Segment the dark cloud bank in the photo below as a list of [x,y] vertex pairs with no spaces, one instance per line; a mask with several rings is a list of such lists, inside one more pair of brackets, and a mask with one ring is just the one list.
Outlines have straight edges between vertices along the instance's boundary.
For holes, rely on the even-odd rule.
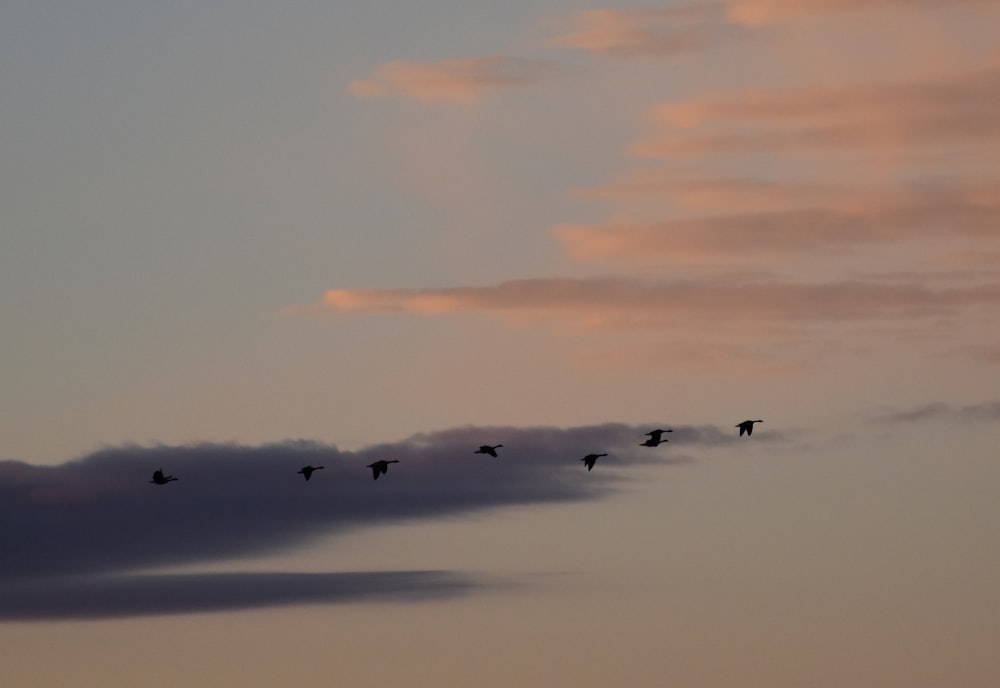
[[[669,444],[653,449],[636,446],[649,428],[608,424],[573,428],[463,428],[414,436],[404,441],[347,452],[328,445],[298,440],[256,447],[214,444],[108,448],[60,466],[39,466],[13,461],[0,462],[0,619],[86,618],[218,610],[313,602],[342,602],[372,599],[420,600],[464,593],[484,584],[454,572],[417,571],[301,574],[297,573],[155,574],[141,570],[269,553],[301,544],[316,536],[405,520],[447,517],[499,506],[602,498],[626,478],[620,469],[631,464],[676,462],[685,448],[736,442],[736,434],[712,427],[675,428]],[[399,459],[376,483],[365,465],[379,459]],[[579,458],[593,451],[608,452],[593,472],[586,472]],[[504,443],[499,459],[471,453],[482,443]],[[147,483],[157,467],[179,479],[163,487]],[[326,466],[307,482],[296,472],[306,464]]]

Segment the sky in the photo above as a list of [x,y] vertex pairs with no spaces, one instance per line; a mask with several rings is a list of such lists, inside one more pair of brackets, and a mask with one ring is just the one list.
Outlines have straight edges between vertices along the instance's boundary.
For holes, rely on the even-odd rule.
[[[572,0],[391,3],[12,1],[0,5],[0,634],[5,686],[173,686],[633,686],[693,688],[994,687],[1000,679],[1000,502],[1000,60],[997,0],[737,0],[596,4]],[[656,428],[673,430],[659,447],[638,446]],[[375,481],[369,463],[397,460]],[[762,418],[748,438],[734,426]],[[157,468],[178,480],[150,485]],[[502,443],[495,458],[473,450]],[[588,472],[581,458],[605,453]],[[306,482],[298,470],[322,465]]]

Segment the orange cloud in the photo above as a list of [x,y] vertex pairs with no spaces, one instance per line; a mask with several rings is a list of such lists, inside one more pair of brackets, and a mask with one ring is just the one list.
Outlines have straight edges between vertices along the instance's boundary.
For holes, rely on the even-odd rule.
[[727,18],[734,23],[750,26],[759,26],[825,14],[872,10],[880,8],[902,8],[910,10],[919,8],[938,9],[945,5],[951,7],[963,5],[995,5],[997,0],[949,0],[945,2],[938,0],[726,0]]
[[[923,81],[802,89],[780,92],[751,92],[730,96],[661,105],[653,114],[653,121],[661,133],[633,147],[633,152],[640,156],[664,157],[766,152],[827,151],[857,151],[1000,142],[1000,68],[957,73],[950,77]],[[677,134],[676,129],[696,130]]]
[[874,244],[899,244],[930,240],[949,242],[970,239],[995,245],[1000,241],[1000,186],[960,188],[923,188],[897,192],[842,194],[834,204],[673,220],[652,224],[617,222],[606,225],[560,225],[553,230],[555,237],[579,260],[614,259],[641,260],[657,259],[672,262],[763,258],[772,259],[778,255],[812,253],[823,258],[833,250],[846,250]]
[[962,309],[981,306],[1000,307],[1000,285],[977,285],[934,289],[913,283],[892,284],[850,281],[814,284],[794,282],[652,281],[622,278],[550,278],[506,281],[493,286],[428,289],[338,290],[325,293],[322,305],[333,312],[397,313],[418,315],[479,312],[496,314],[597,319],[617,327],[624,322],[665,325],[693,319],[807,322],[820,322],[878,318],[915,318],[948,315]]
[[368,79],[353,81],[347,89],[358,98],[400,97],[428,102],[433,101],[460,103],[474,102],[486,91],[530,86],[549,78],[557,71],[555,64],[549,61],[496,56],[433,62],[391,62],[377,67]]
[[553,39],[553,44],[582,50],[590,53],[617,56],[665,56],[691,51],[704,47],[725,28],[724,18],[716,5],[692,4],[664,9],[628,10],[597,10],[580,12],[574,16],[567,32]]
[[633,201],[649,199],[667,200],[691,208],[755,210],[773,210],[827,202],[851,192],[847,189],[829,184],[801,182],[777,182],[746,177],[686,177],[672,169],[647,169],[630,172],[607,184],[574,190],[573,195],[580,198],[608,201]]
[[515,325],[541,325],[568,329],[573,335],[570,358],[576,365],[604,368],[634,367],[735,369],[740,372],[790,373],[813,367],[838,355],[864,353],[902,341],[934,350],[985,358],[977,343],[1000,341],[996,315],[1000,304],[1000,285],[968,283],[957,286],[929,286],[922,275],[904,276],[894,282],[883,275],[881,281],[846,280],[823,282],[761,280],[646,280],[629,278],[531,279],[509,281],[487,286],[423,289],[340,290],[327,292],[320,304],[289,310],[289,314],[400,314],[414,316],[489,315]]

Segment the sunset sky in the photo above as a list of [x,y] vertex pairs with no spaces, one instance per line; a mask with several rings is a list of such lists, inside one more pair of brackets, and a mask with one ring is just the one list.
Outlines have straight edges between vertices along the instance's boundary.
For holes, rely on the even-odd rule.
[[[598,5],[571,0],[387,3],[10,0],[0,5],[0,633],[3,685],[48,688],[278,686],[810,688],[1000,686],[1000,78],[1000,0],[734,0]],[[673,429],[664,446],[638,446],[654,428]],[[147,482],[158,467],[179,479],[161,487]],[[398,459],[377,482],[366,464]],[[480,444],[503,444],[497,458],[472,453]],[[296,472],[306,464],[325,466],[306,483]],[[748,439],[735,424],[763,418]],[[581,457],[606,452],[588,472]]]

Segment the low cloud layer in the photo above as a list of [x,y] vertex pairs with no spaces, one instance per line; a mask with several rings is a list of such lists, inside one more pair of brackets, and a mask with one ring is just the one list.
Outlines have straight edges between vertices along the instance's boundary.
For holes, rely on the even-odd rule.
[[[387,523],[437,518],[502,506],[593,499],[609,495],[623,478],[620,468],[640,464],[667,464],[678,460],[675,446],[706,446],[735,442],[735,435],[713,427],[677,428],[669,445],[653,450],[637,446],[648,428],[611,424],[573,428],[463,428],[415,436],[407,440],[346,453],[331,445],[295,441],[264,446],[208,445],[109,448],[59,466],[38,466],[15,461],[0,462],[0,539],[5,545],[0,564],[0,619],[95,617],[216,610],[310,602],[338,602],[389,598],[416,599],[461,593],[481,583],[452,572],[204,574],[168,575],[142,572],[157,567],[215,562],[231,558],[276,553],[318,537]],[[586,472],[579,458],[590,452],[609,453],[594,472]],[[377,482],[366,465],[380,459],[398,459]],[[482,443],[505,445],[497,458],[472,453]],[[163,486],[148,484],[154,470],[159,469],[179,479]],[[307,482],[296,472],[306,464],[323,467]]]
[[387,571],[340,573],[222,573],[157,575],[153,574],[133,574],[60,578],[7,582],[0,589],[0,620],[28,620],[93,619],[187,613],[201,613],[302,604],[324,603],[329,604],[373,601],[416,602],[442,599],[472,591],[481,585],[469,577],[450,572],[420,571],[388,572]]

